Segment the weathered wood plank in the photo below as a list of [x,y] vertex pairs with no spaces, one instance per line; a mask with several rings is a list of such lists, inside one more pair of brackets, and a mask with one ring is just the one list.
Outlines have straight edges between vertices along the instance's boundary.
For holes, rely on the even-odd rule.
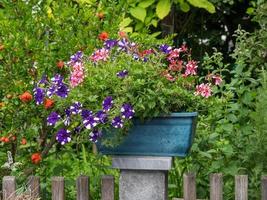
[[89,177],[87,176],[79,176],[76,181],[77,195],[77,200],[89,200]]
[[65,200],[64,185],[64,177],[52,177],[52,200]]
[[184,196],[184,200],[196,200],[196,177],[194,173],[187,173],[183,175],[183,184]]
[[210,200],[223,200],[223,177],[222,173],[214,173],[216,174],[211,174],[210,177]]
[[267,176],[262,176],[261,183],[261,197],[262,195],[261,199],[263,200],[267,200]]
[[102,177],[101,184],[101,200],[114,200],[114,177],[110,175],[106,175]]
[[16,178],[13,176],[7,176],[3,177],[2,189],[3,191],[3,200],[11,200],[15,199],[16,195]]
[[28,184],[27,184],[29,192],[30,192],[31,197],[38,198],[40,197],[40,177],[34,176],[30,176],[28,179]]
[[235,200],[248,200],[248,176],[246,175],[236,175],[235,178]]

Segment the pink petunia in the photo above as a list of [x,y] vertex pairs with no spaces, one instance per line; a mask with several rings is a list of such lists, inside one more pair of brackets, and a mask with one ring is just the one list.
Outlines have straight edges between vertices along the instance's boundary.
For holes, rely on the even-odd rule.
[[70,80],[70,84],[72,88],[73,86],[73,88],[77,86],[83,82],[84,78],[84,68],[82,63],[80,62],[76,62],[72,67],[71,75]]
[[196,86],[196,90],[194,94],[197,96],[197,95],[201,95],[202,97],[209,98],[207,97],[211,96],[212,91],[209,83],[205,83],[207,84],[202,83],[202,84]]
[[169,65],[169,70],[174,71],[181,71],[183,67],[183,61],[181,60],[177,60],[179,61],[172,60]]
[[216,75],[212,76],[212,77],[215,83],[215,85],[220,85],[222,83],[222,79],[221,76],[217,75]]
[[168,56],[168,59],[169,61],[174,59],[179,58],[181,50],[179,47],[179,49],[175,48],[176,49],[171,50]]
[[90,58],[93,62],[97,62],[101,60],[106,61],[108,59],[109,55],[109,51],[107,49],[103,48],[102,49],[98,49],[96,52],[92,54]]
[[197,62],[193,60],[189,61],[186,65],[186,69],[185,74],[186,76],[191,75],[197,75],[197,71],[198,65],[197,67]]

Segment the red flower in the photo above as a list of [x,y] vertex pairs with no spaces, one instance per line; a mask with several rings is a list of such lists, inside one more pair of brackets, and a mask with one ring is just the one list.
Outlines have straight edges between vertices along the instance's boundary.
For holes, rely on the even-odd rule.
[[62,69],[64,66],[64,62],[62,61],[58,61],[57,63],[57,67],[60,69]]
[[54,105],[54,101],[51,99],[45,99],[44,104],[45,109],[48,109],[53,107]]
[[103,32],[99,34],[98,37],[99,39],[103,41],[107,40],[109,36],[107,32]]
[[32,96],[29,92],[24,92],[23,94],[19,96],[20,100],[25,103],[30,102],[31,101],[33,97]]
[[1,137],[0,140],[1,142],[8,143],[10,141],[8,137]]
[[104,13],[102,12],[100,12],[95,15],[101,20],[104,18]]
[[39,164],[41,162],[42,158],[40,153],[34,153],[33,155],[32,153],[31,159],[33,164]]
[[22,138],[21,143],[21,145],[26,145],[27,144],[27,140],[24,138]]
[[120,31],[118,33],[121,38],[123,38],[127,37],[127,36],[126,32]]

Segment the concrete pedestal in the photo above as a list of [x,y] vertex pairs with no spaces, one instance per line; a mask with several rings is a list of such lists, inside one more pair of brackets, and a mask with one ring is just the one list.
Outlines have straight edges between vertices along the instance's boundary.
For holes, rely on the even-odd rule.
[[172,165],[172,157],[157,157],[135,156],[118,156],[113,158],[112,163],[113,168],[117,168],[121,170],[120,176],[119,187],[119,196],[120,200],[167,200],[168,194],[168,170],[170,170]]

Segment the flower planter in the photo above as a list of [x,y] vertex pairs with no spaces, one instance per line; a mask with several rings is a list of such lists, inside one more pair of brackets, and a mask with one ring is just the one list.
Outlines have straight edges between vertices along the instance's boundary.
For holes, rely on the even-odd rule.
[[173,156],[184,157],[188,154],[194,138],[196,125],[197,115],[196,111],[189,113],[172,113],[171,115],[162,117],[157,117],[143,123],[140,120],[136,119],[133,120],[133,126],[121,144],[113,148],[101,145],[101,141],[98,142],[97,145],[99,152],[106,155],[134,155],[157,156]]

